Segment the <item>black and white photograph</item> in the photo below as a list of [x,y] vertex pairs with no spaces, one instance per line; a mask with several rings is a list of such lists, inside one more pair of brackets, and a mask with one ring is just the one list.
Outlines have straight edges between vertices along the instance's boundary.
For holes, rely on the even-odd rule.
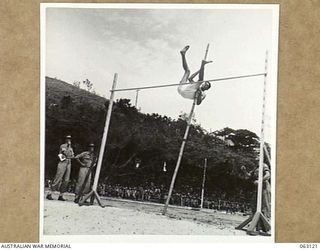
[[56,240],[60,237],[67,241],[100,240],[132,236],[147,239],[183,237],[187,239],[217,241],[274,242],[275,212],[276,134],[279,6],[273,4],[56,4],[41,4],[41,127],[40,238],[45,241]]

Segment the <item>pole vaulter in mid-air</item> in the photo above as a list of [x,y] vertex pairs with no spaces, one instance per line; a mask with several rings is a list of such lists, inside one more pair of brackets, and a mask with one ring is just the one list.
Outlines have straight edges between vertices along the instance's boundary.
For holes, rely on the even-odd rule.
[[[202,61],[200,69],[189,77],[190,71],[185,56],[186,52],[189,48],[189,45],[180,51],[182,58],[182,65],[185,71],[181,81],[178,87],[178,91],[181,96],[188,99],[192,99],[193,103],[187,121],[187,125],[183,139],[181,144],[179,153],[177,161],[171,182],[168,194],[162,214],[165,215],[170,201],[174,186],[177,175],[180,165],[188,135],[191,123],[192,118],[196,104],[199,106],[205,97],[204,91],[208,90],[211,86],[210,82],[204,80],[203,82],[205,65],[208,63],[211,63],[211,61],[206,61],[207,56],[209,48],[209,44],[208,43],[206,50],[204,58]],[[199,81],[194,83],[193,79],[199,74]],[[187,81],[191,84],[185,85]]]
[[[200,69],[194,73],[190,76],[190,70],[187,63],[186,57],[186,53],[190,46],[186,46],[180,51],[182,59],[182,64],[184,71],[185,71],[181,81],[179,82],[181,83],[178,87],[178,91],[181,96],[188,99],[192,99],[192,100],[196,99],[196,105],[200,105],[203,100],[204,100],[206,96],[204,92],[204,91],[208,90],[211,86],[210,82],[206,81],[207,82],[203,82],[204,78],[204,73],[205,65],[212,62],[213,61],[210,61],[202,60]],[[194,83],[194,79],[198,74],[198,81]],[[193,84],[187,85],[184,84],[188,81]],[[206,53],[208,51],[208,47],[207,49]]]

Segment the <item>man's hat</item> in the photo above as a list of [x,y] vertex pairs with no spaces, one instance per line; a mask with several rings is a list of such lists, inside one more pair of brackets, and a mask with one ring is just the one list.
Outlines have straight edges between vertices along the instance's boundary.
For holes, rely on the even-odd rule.
[[95,146],[92,142],[91,144],[90,142],[89,147],[95,147]]
[[67,139],[72,139],[71,135],[68,135],[64,138]]

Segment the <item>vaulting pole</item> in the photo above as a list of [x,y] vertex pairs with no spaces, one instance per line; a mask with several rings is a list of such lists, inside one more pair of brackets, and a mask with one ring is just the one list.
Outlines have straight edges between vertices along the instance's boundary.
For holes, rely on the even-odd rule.
[[196,99],[194,99],[193,102],[191,110],[187,121],[187,125],[183,139],[180,149],[178,158],[174,172],[170,186],[168,196],[162,214],[165,215],[169,204],[174,186],[176,177],[178,172],[183,154],[184,149],[188,135],[191,123],[193,112],[194,114],[195,102],[196,104]]
[[208,59],[207,58],[208,53],[210,44],[208,43],[206,48],[205,57],[204,55],[204,60]]
[[201,209],[203,208],[204,198],[204,191],[205,187],[206,175],[207,162],[207,158],[205,158],[204,166],[203,175],[202,188],[201,199],[201,203],[200,207]]
[[[178,158],[174,172],[171,182],[168,194],[164,208],[162,214],[165,215],[169,204],[174,186],[176,177],[178,172],[183,154],[190,127],[192,118],[194,111],[196,102],[196,98],[194,98],[190,113],[187,121],[187,125],[183,139],[180,149]],[[204,58],[204,60],[206,60],[208,53],[209,45],[208,43],[206,50]]]
[[[95,196],[100,206],[102,206],[99,195],[98,196],[97,189],[98,183],[102,164],[105,148],[108,133],[111,117],[112,110],[114,99],[114,92],[115,91],[111,91],[107,113],[106,118],[105,124],[104,131],[101,143],[99,155],[97,165],[96,171],[92,188],[91,192],[89,192],[80,202],[79,200],[79,205],[83,205],[86,200],[90,197]],[[112,90],[114,90],[116,87],[118,75],[119,74],[115,73],[113,81]]]

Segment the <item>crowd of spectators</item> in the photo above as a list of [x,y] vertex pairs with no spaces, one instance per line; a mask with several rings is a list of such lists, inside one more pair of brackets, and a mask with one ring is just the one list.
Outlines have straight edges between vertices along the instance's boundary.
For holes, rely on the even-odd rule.
[[[135,187],[131,186],[114,185],[106,184],[99,184],[98,193],[102,196],[140,201],[160,203],[166,202],[168,190],[163,186],[148,185],[144,187],[142,186]],[[251,208],[249,202],[237,200],[233,197],[227,197],[226,193],[220,192],[210,193],[210,196],[204,196],[203,208],[212,209],[220,211],[225,211],[232,214],[237,212],[244,213],[249,213]],[[173,190],[173,193],[171,197],[170,204],[179,206],[183,206],[195,208],[199,208],[201,203],[201,199],[200,192],[195,192],[189,187],[183,187],[178,190]]]
[[[168,190],[163,185],[157,186],[152,183],[144,186],[127,186],[116,184],[115,185],[100,183],[97,190],[100,196],[139,201],[159,203],[164,203],[167,198]],[[250,213],[251,206],[249,202],[238,198],[241,196],[235,197],[230,197],[225,192],[217,191],[204,196],[203,208],[211,209],[219,211],[224,211],[231,214],[238,213]],[[194,208],[199,208],[201,203],[201,198],[199,190],[194,191],[190,186],[184,186],[179,189],[174,189],[170,202],[170,204],[178,206],[184,206]],[[68,192],[73,193],[76,185],[76,180],[71,180],[68,186]],[[46,187],[49,187],[51,182],[50,180],[46,180]]]

